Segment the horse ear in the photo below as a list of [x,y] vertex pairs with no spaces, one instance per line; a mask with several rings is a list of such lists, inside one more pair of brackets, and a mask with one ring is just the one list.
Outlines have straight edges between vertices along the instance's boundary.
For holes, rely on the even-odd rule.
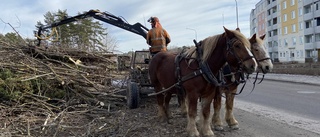
[[233,32],[229,30],[223,26],[224,29],[227,36],[230,38],[234,36]]
[[250,40],[250,43],[255,43],[256,41],[256,33],[250,38],[249,42]]
[[240,29],[238,28],[235,29],[240,32]]
[[265,38],[266,34],[262,35],[264,36],[260,36],[260,39],[263,40]]

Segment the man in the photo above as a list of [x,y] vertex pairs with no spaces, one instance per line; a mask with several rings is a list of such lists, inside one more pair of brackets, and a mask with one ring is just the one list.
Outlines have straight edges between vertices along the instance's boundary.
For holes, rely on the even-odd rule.
[[150,19],[148,19],[148,22],[150,22],[152,27],[152,29],[148,31],[147,38],[146,37],[147,42],[150,46],[149,51],[150,49],[151,56],[153,57],[156,53],[164,51],[167,51],[167,45],[171,42],[170,37],[166,30],[162,28],[162,27],[158,18],[156,17],[150,17]]

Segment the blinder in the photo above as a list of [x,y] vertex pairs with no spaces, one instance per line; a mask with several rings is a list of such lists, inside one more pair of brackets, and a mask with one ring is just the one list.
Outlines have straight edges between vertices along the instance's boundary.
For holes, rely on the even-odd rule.
[[230,54],[234,56],[237,60],[238,64],[242,64],[244,62],[253,58],[255,57],[253,56],[249,56],[243,59],[241,59],[236,53],[235,55],[234,44],[237,40],[238,42],[238,39],[234,37],[234,38],[231,39],[227,38],[227,56]]

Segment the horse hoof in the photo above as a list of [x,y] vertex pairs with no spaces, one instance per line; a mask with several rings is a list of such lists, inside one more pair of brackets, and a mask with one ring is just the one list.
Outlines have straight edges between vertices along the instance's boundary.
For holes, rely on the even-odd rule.
[[223,127],[221,126],[214,126],[214,129],[217,131],[222,131],[223,129]]
[[234,130],[239,130],[239,125],[234,125],[230,126],[231,129]]
[[169,123],[169,119],[166,117],[159,117],[159,122],[164,123]]
[[205,135],[202,137],[216,137],[213,135]]

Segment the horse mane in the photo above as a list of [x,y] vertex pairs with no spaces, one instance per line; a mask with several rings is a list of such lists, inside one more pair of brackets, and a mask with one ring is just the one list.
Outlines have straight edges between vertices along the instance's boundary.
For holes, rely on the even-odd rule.
[[[201,41],[201,45],[203,49],[203,54],[201,58],[202,61],[207,61],[207,60],[211,54],[214,50],[220,38],[224,33],[222,34],[216,35],[208,37]],[[242,42],[247,49],[250,49],[250,43],[246,37],[241,33],[239,31],[233,30],[229,30],[236,36],[238,40]],[[192,47],[187,51],[186,51],[185,55],[192,58],[196,58],[198,56],[196,52],[196,47]]]

